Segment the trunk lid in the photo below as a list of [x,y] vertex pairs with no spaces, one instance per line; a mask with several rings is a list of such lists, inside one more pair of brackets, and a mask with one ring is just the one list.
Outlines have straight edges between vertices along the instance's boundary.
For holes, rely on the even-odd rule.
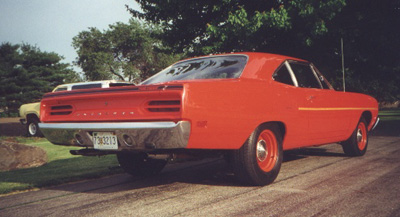
[[164,120],[176,121],[181,118],[182,108],[182,98],[184,90],[183,85],[148,85],[150,86],[120,87],[72,91],[68,91],[45,94],[41,102],[41,121],[45,123],[54,122],[110,122]]

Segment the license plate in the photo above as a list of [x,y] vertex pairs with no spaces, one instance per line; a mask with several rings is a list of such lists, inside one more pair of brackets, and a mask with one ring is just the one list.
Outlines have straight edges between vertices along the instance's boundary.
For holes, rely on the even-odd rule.
[[93,139],[94,149],[98,149],[117,150],[118,148],[118,143],[117,136],[112,132],[93,132]]

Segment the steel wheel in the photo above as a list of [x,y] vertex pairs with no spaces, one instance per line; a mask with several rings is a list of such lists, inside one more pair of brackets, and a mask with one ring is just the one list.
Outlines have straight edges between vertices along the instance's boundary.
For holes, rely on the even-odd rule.
[[367,124],[364,118],[362,117],[361,117],[358,123],[356,128],[353,132],[349,139],[343,142],[342,141],[342,146],[343,150],[347,155],[352,156],[361,156],[365,154],[367,149],[368,143],[368,135]]
[[28,126],[28,128],[29,134],[33,136],[36,135],[37,131],[37,127],[35,123],[31,122]]
[[250,136],[243,146],[238,150],[233,151],[232,156],[232,167],[237,178],[242,182],[251,185],[267,185],[271,183],[275,180],[279,173],[283,157],[282,138],[278,125],[273,123],[267,123],[259,126]]
[[35,117],[30,117],[32,118],[28,118],[27,123],[26,130],[27,136],[36,137],[42,137],[43,135],[40,130],[38,124],[40,121]]
[[270,172],[273,168],[276,163],[278,156],[278,146],[277,141],[274,134],[271,130],[264,130],[260,135],[258,138],[256,149],[257,163],[261,170],[265,172]]
[[359,122],[359,124],[357,130],[357,140],[358,148],[361,150],[365,149],[367,142],[367,130],[365,125],[364,122]]

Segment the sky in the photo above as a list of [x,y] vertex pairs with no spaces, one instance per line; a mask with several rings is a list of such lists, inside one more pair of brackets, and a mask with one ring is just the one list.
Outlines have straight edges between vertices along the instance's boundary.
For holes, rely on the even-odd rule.
[[[26,43],[31,45],[35,45],[42,51],[57,53],[65,58],[62,62],[71,63],[77,58],[76,50],[72,47],[72,38],[82,31],[86,30],[90,27],[96,27],[101,30],[108,29],[108,25],[118,22],[122,22],[126,23],[132,17],[126,9],[125,5],[138,10],[140,8],[134,0],[0,0],[0,44],[7,42],[14,44]],[[77,67],[73,67],[78,73],[82,70]]]

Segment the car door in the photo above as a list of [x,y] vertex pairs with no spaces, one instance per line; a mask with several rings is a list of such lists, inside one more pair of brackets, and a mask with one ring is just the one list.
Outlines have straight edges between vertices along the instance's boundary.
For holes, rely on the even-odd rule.
[[314,145],[335,142],[339,141],[343,136],[346,131],[348,123],[348,119],[344,111],[340,109],[340,105],[341,101],[340,96],[337,92],[333,90],[319,73],[314,66],[307,62],[291,61],[290,66],[296,78],[298,85],[298,90],[304,98],[299,100],[299,114],[307,118],[308,125],[307,140],[310,145]]

